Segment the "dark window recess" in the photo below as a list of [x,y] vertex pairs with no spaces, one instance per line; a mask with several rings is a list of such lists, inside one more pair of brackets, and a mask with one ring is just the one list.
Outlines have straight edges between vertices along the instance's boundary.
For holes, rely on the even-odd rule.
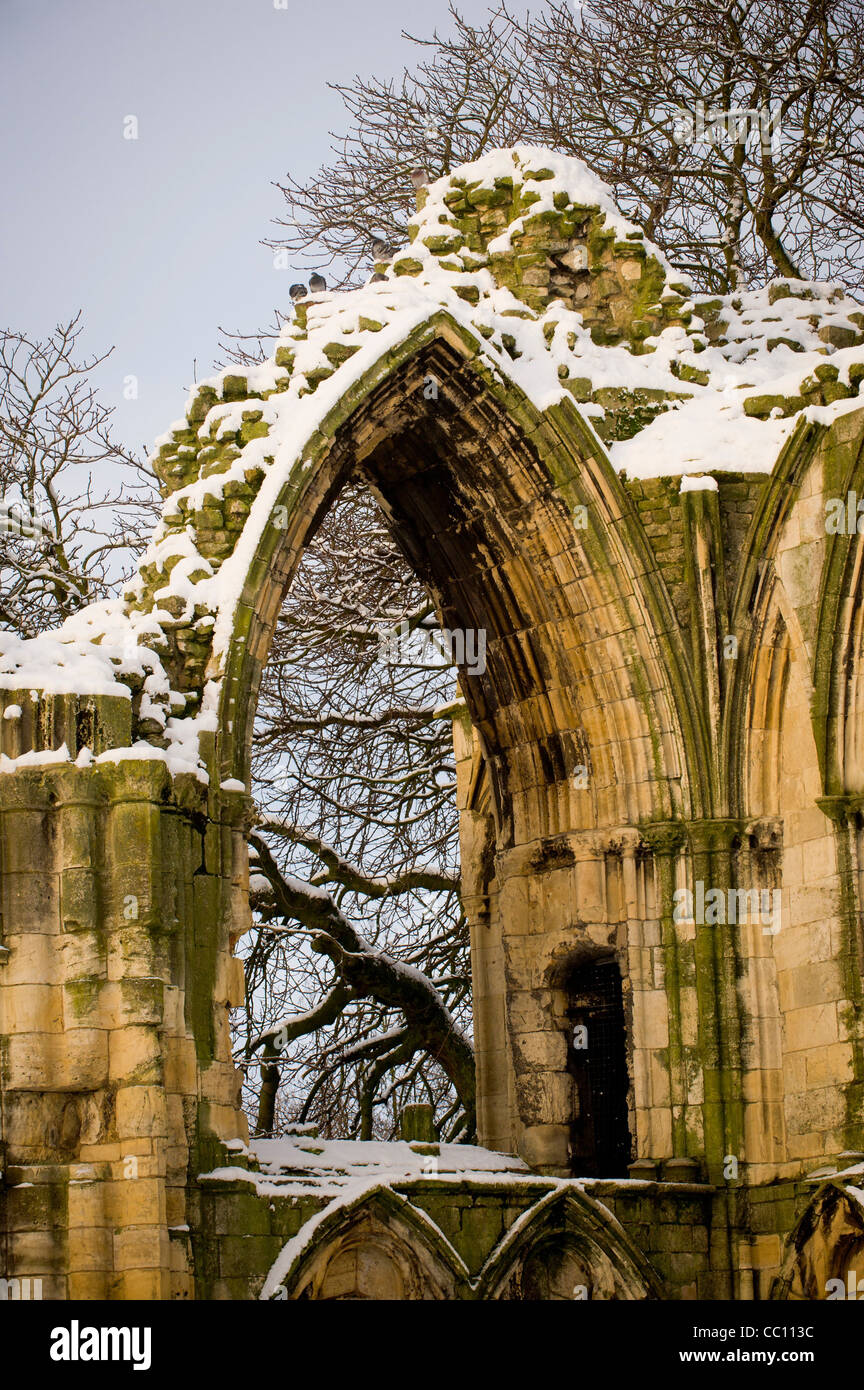
[[[626,1031],[620,971],[614,958],[589,963],[576,970],[570,978],[568,1016],[571,1026],[568,1041],[568,1069],[576,1082],[577,1114],[571,1126],[571,1158],[574,1176],[626,1176],[631,1154],[627,1101],[629,1083],[626,1055]],[[575,1046],[581,1039],[577,1028],[587,1029],[587,1047]]]

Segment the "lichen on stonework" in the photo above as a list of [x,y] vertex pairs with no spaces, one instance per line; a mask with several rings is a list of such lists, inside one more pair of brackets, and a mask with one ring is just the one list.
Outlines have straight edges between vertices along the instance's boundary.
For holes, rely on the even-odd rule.
[[[608,190],[577,161],[546,153],[540,162],[535,151],[524,147],[509,151],[495,151],[426,189],[407,233],[413,250],[433,254],[447,271],[460,265],[468,273],[488,267],[493,280],[538,314],[557,301],[580,313],[596,344],[623,343],[636,352],[646,351],[644,340],[670,324],[686,323],[690,314],[685,309],[691,286],[679,277],[678,294],[661,297],[670,286],[668,265],[640,231],[617,213]],[[415,254],[394,260],[395,274],[420,276],[425,267]]]
[[[443,311],[475,344],[479,375],[505,376],[537,403],[570,396],[621,468],[617,452],[658,431],[660,418],[716,397],[718,410],[758,421],[784,418],[810,405],[826,406],[857,394],[863,374],[864,312],[837,287],[776,280],[765,290],[701,297],[640,230],[618,212],[609,189],[578,160],[525,146],[493,152],[420,190],[406,245],[384,266],[384,279],[345,293],[315,293],[295,305],[270,359],[243,371],[233,368],[195,386],[185,418],[160,440],[154,464],[166,500],[164,514],[128,599],[132,609],[160,614],[179,682],[195,684],[206,661],[210,631],[197,626],[208,607],[224,601],[213,585],[249,522],[256,496],[274,465],[287,477],[303,456],[288,457],[280,442],[287,424],[294,448],[306,449],[330,407],[359,399],[363,381],[379,381],[417,326]],[[793,379],[782,376],[791,354],[804,354]],[[289,426],[309,417],[307,445]],[[705,435],[696,415],[691,435]]]

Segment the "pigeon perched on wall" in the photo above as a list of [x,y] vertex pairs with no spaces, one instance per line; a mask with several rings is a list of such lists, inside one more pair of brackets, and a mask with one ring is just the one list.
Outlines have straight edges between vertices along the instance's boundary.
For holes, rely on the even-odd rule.
[[370,283],[382,282],[386,281],[386,276],[379,272],[375,272],[370,278]]
[[418,167],[411,170],[410,174],[411,182],[415,189],[419,189],[429,183],[430,179],[428,170],[424,167]]
[[290,298],[295,303],[306,297],[307,291],[306,284],[296,283],[290,286],[289,291]]
[[313,273],[310,277],[309,285],[312,293],[319,293],[326,290],[326,279],[318,273]]

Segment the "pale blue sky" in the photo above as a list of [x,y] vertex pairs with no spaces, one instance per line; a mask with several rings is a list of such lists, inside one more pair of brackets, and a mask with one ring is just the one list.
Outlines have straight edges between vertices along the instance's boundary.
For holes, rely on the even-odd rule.
[[[98,380],[107,401],[118,405],[117,430],[132,447],[147,445],[181,414],[194,360],[205,375],[217,351],[217,326],[255,328],[269,322],[274,304],[286,303],[291,274],[274,270],[272,252],[258,244],[284,205],[272,182],[287,173],[310,175],[327,156],[329,131],[343,129],[342,104],[326,83],[350,81],[354,74],[396,75],[417,50],[400,38],[401,29],[424,36],[448,24],[446,0],[318,0],[277,9],[267,0],[0,0],[0,157],[4,212],[0,228],[0,317],[4,324],[43,335],[61,318],[83,308],[89,348],[117,347]],[[459,11],[471,21],[487,14],[489,0],[460,0]],[[123,401],[123,380],[130,373],[138,378],[138,401]],[[123,139],[124,117],[137,116],[139,139]]]

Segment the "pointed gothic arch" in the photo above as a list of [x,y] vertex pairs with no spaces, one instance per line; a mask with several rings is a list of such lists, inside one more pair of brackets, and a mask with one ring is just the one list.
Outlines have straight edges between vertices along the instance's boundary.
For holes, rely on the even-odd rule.
[[491,1300],[645,1300],[663,1296],[656,1274],[606,1207],[573,1185],[550,1194],[532,1207],[525,1217],[514,1224],[488,1258],[479,1278],[477,1298]]
[[[669,818],[703,802],[706,791],[685,770],[705,765],[694,753],[704,737],[686,695],[688,673],[653,557],[633,518],[629,500],[600,443],[568,402],[542,415],[513,383],[495,379],[478,356],[479,343],[443,311],[429,317],[334,404],[281,487],[261,487],[238,560],[244,569],[225,656],[216,756],[220,780],[248,780],[250,740],[257,690],[282,597],[321,518],[348,477],[360,472],[380,500],[407,560],[431,589],[447,627],[487,632],[487,672],[463,684],[472,722],[486,751],[499,821],[513,821],[507,763],[523,786],[561,785],[563,807],[544,808],[536,793],[521,811],[540,834],[579,828],[589,804],[594,825]],[[587,759],[592,775],[592,797],[568,797],[568,778]],[[585,529],[574,524],[574,508],[587,511]],[[427,382],[435,382],[434,400],[423,392]]]
[[367,1299],[440,1301],[470,1297],[467,1266],[429,1216],[384,1184],[367,1188],[347,1202],[339,1202],[305,1224],[296,1237],[285,1246],[269,1272],[260,1297],[265,1300],[324,1300]]
[[[512,1061],[501,1043],[503,998],[530,986],[522,963],[507,964],[531,915],[506,889],[513,876],[522,881],[526,854],[539,872],[570,862],[573,837],[704,813],[713,803],[707,727],[665,584],[630,497],[600,441],[569,398],[540,412],[518,385],[490,368],[477,337],[439,309],[389,349],[332,404],[304,449],[291,439],[298,460],[289,474],[277,450],[233,556],[224,564],[241,595],[207,674],[222,678],[213,760],[218,785],[248,783],[251,732],[259,683],[279,608],[308,541],[345,480],[361,475],[373,490],[411,567],[429,587],[445,627],[485,631],[486,670],[462,676],[471,740],[480,760],[493,826],[487,859],[495,874],[476,904],[481,921],[495,921],[493,934],[473,931],[477,1063],[483,1095],[498,1097],[481,1123],[488,1142],[507,1148],[518,1145],[523,1125],[555,1123],[554,1155],[530,1157],[557,1172],[568,1171],[569,1082],[557,1060],[545,1059],[515,1092]],[[573,932],[566,898],[547,926],[558,935]],[[570,893],[581,898],[584,866],[577,865]],[[545,846],[560,843],[564,859],[548,858]],[[589,855],[599,866],[604,853],[597,843]],[[560,1097],[553,1104],[541,1099],[548,1087]],[[588,769],[588,793],[576,773]]]

